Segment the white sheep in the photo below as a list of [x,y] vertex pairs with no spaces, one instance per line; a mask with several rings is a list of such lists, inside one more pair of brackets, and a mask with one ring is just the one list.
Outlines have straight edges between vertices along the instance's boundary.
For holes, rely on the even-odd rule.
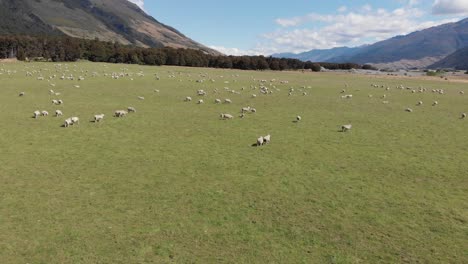
[[123,110],[117,110],[116,112],[115,110],[114,117],[125,117],[128,113],[127,111]]
[[255,145],[260,146],[264,144],[264,139],[262,136],[257,139],[257,144]]
[[251,107],[249,105],[248,107],[244,107],[241,109],[241,113],[251,112],[249,111],[251,111]]
[[221,102],[221,100],[219,99],[215,99],[215,104],[220,104]]
[[296,118],[297,123],[298,122],[302,120],[302,117],[298,115]]
[[133,107],[128,107],[127,109],[128,113],[136,113],[136,109]]
[[263,137],[263,144],[269,144],[271,139],[271,135],[269,133],[268,135]]
[[192,101],[192,98],[190,97],[186,97],[184,101],[188,102]]
[[465,92],[464,91],[460,91],[459,93],[460,95],[464,95]]
[[203,104],[204,102],[204,100],[200,99],[199,101],[198,99],[198,104]]
[[341,130],[342,132],[346,132],[350,130],[351,130],[352,126],[351,124],[346,124],[348,125],[343,125],[341,126]]
[[79,118],[77,117],[73,117],[71,118],[73,126],[74,124],[78,124],[79,122]]
[[95,123],[99,122],[103,120],[105,115],[103,114],[98,114],[100,115],[95,115],[94,117],[94,121]]
[[225,120],[229,119],[233,119],[233,116],[230,114],[222,114],[224,113],[220,114],[220,117]]
[[63,114],[61,110],[56,110],[55,112],[55,116],[58,117],[59,116],[63,116]]
[[19,95],[21,97],[25,95],[25,92],[20,92]]
[[140,100],[144,100],[145,98],[142,96],[141,96],[136,97]]
[[405,110],[406,112],[410,112],[410,113],[414,111],[410,108],[406,108]]
[[432,105],[433,106],[437,106],[438,105],[438,101],[434,101]]
[[230,103],[228,104],[232,103],[231,99],[226,99],[225,98],[224,103]]
[[58,100],[54,100],[56,99],[52,100],[52,104],[57,105],[59,104]]
[[252,94],[252,98],[256,98],[258,96],[256,94]]
[[44,110],[44,111],[41,112],[41,115],[43,116],[47,116],[50,114],[48,112]]
[[462,119],[466,118],[467,116],[467,114],[466,113],[462,113],[461,118]]
[[41,114],[41,112],[37,110],[38,111],[34,111],[33,116],[35,119],[39,118],[39,117]]
[[70,127],[68,126],[73,125],[73,122],[71,118],[69,118],[64,121],[64,125],[62,126],[66,127]]
[[423,105],[423,102],[421,101],[420,100],[417,104],[417,106],[419,106]]

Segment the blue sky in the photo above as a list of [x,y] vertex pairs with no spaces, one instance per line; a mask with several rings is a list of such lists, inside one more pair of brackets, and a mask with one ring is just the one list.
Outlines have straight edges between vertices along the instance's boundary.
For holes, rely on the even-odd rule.
[[468,0],[395,0],[391,1],[361,0],[346,1],[342,0],[315,1],[309,0],[270,1],[262,0],[249,0],[226,1],[204,0],[195,1],[191,0],[180,1],[172,0],[129,0],[143,7],[145,11],[162,23],[172,26],[191,38],[203,44],[217,49],[226,54],[240,55],[245,54],[262,54],[267,55],[279,52],[300,52],[320,48],[330,48],[340,46],[355,46],[371,43],[397,35],[408,33],[425,28],[459,20],[468,16]]

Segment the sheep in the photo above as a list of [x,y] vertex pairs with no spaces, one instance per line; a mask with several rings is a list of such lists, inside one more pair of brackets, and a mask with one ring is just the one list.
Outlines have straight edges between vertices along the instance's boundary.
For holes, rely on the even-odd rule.
[[271,139],[271,135],[269,133],[268,135],[263,137],[263,144],[269,144]]
[[35,119],[39,118],[39,117],[41,114],[41,112],[37,110],[38,111],[34,111],[33,116]]
[[231,99],[226,99],[225,98],[224,103],[228,103],[228,104],[232,103]]
[[215,99],[215,104],[220,104],[221,102],[221,100],[219,99]]
[[296,118],[297,123],[298,122],[302,120],[302,117],[298,115]]
[[252,98],[256,98],[258,96],[256,94],[252,94]]
[[256,146],[262,146],[264,143],[264,139],[261,135],[257,140]]
[[128,113],[136,113],[136,109],[133,107],[128,107],[127,109]]
[[95,123],[99,122],[103,120],[105,115],[103,114],[98,114],[100,115],[95,115],[94,117],[94,121]]
[[198,90],[197,93],[198,96],[205,96],[206,94],[207,93],[203,90]]
[[57,105],[59,104],[58,100],[54,100],[56,99],[52,100],[52,104]]
[[55,93],[54,90],[49,90],[49,94],[52,95],[56,94]]
[[251,107],[249,105],[248,107],[244,107],[241,109],[241,113],[250,112],[251,111]]
[[251,108],[250,112],[252,113],[256,113],[258,111],[254,108]]
[[56,110],[55,112],[55,116],[58,117],[59,116],[63,116],[63,114],[61,110]]
[[62,126],[66,127],[70,127],[68,126],[73,125],[73,122],[71,118],[69,118],[64,121],[64,125]]
[[343,125],[341,126],[341,130],[342,132],[346,132],[350,130],[351,130],[352,126],[351,124],[346,124],[348,125]]
[[303,92],[303,96],[307,96],[307,93],[305,92]]
[[198,99],[198,104],[203,104],[204,102],[203,98],[202,100],[201,98],[199,101]]
[[238,117],[243,118],[245,117],[245,114],[243,113]]
[[77,117],[73,117],[71,118],[73,126],[74,124],[78,124],[79,122],[79,118]]
[[136,97],[140,100],[144,100],[145,98],[142,96],[141,96]]
[[465,92],[464,91],[460,91],[459,93],[460,95],[464,95]]
[[25,92],[20,92],[19,95],[19,97],[23,97],[25,94]]
[[438,101],[434,101],[432,105],[433,106],[437,106],[438,105]]
[[410,112],[410,113],[414,111],[410,108],[406,108],[405,110],[406,112]]
[[184,101],[187,102],[193,101],[192,100],[192,98],[190,97],[186,97]]
[[420,100],[417,104],[417,106],[419,106],[423,105],[423,102],[421,101]]
[[229,119],[233,119],[233,116],[230,114],[222,114],[224,113],[220,114],[220,118],[225,120]]
[[44,110],[44,111],[41,112],[41,115],[43,116],[47,116],[50,114],[48,112]]
[[343,99],[350,99],[354,96],[351,94],[347,95],[344,95],[340,97]]
[[114,117],[125,117],[128,113],[127,111],[121,110],[117,110],[116,112],[115,110]]
[[466,118],[467,116],[467,114],[466,113],[462,113],[461,118],[462,119]]

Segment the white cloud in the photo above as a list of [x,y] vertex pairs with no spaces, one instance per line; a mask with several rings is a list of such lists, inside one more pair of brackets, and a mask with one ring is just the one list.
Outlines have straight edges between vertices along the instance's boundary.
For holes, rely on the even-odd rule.
[[133,3],[137,5],[143,10],[144,10],[144,0],[128,0],[128,1]]
[[236,48],[230,48],[222,46],[209,46],[209,48],[216,50],[226,55],[240,56],[244,55],[248,55],[250,56],[255,55],[259,55],[264,54],[254,50],[244,50]]
[[341,13],[346,12],[347,11],[347,7],[346,6],[343,6],[339,7],[337,11]]
[[468,14],[468,0],[435,0],[432,9],[433,14],[439,15]]
[[405,1],[405,6],[392,10],[380,9],[375,9],[368,5],[361,8],[360,11],[350,11],[346,13],[342,13],[327,15],[313,13],[299,17],[277,19],[276,22],[280,27],[278,30],[262,35],[264,40],[262,50],[271,50],[293,52],[301,52],[313,49],[325,49],[342,46],[357,46],[387,39],[394,36],[407,34],[411,32],[446,23],[458,21],[458,19],[449,19],[434,21],[426,21],[422,20],[425,14],[420,8],[413,7],[420,2],[416,0]]

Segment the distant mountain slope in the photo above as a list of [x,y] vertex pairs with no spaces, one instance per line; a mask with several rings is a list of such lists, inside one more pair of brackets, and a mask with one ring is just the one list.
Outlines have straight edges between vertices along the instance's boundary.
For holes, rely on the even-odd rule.
[[352,56],[358,52],[363,48],[361,47],[350,48],[348,47],[336,47],[338,48],[326,49],[318,49],[305,52],[297,54],[291,53],[287,53],[273,54],[272,57],[283,58],[289,58],[298,59],[303,61],[324,62],[342,62],[340,58],[346,58]]
[[434,69],[441,68],[451,69],[464,70],[468,70],[468,47],[459,50],[455,52],[438,62],[428,67]]
[[199,49],[212,54],[219,54],[218,52],[204,46],[188,38],[175,29],[159,22],[147,14],[134,4],[126,0],[5,0],[0,0],[0,34],[64,34],[75,37],[91,39],[98,38],[105,41],[117,41],[123,44],[132,44],[144,47],[161,47],[166,46],[178,48],[186,48]]
[[298,54],[286,53],[271,55],[275,57],[295,58],[305,61],[309,60],[317,62],[350,62],[362,64],[372,63],[380,67],[401,68],[421,68],[426,67],[460,49],[468,46],[468,18],[455,23],[450,23],[415,32],[404,36],[398,36],[387,40],[381,41],[371,45],[353,48],[342,47],[324,50],[314,50]]

